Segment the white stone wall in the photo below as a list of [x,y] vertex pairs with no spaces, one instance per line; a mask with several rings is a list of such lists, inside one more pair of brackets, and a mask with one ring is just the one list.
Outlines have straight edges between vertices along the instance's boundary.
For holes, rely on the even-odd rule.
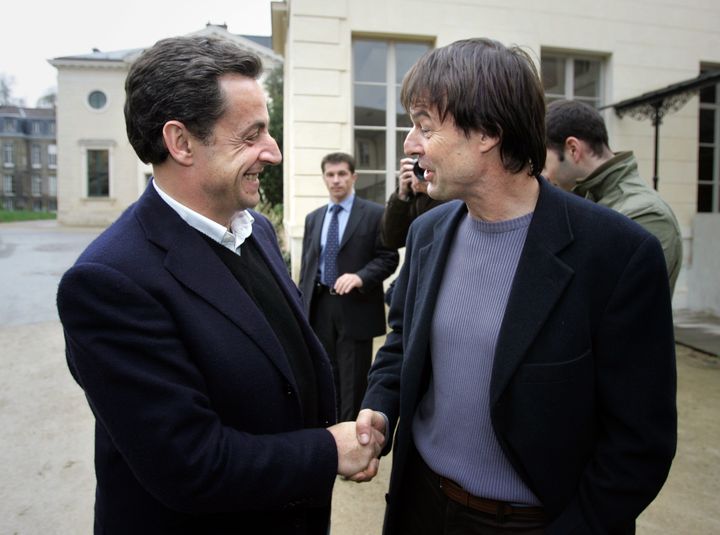
[[[298,275],[304,215],[327,200],[320,177],[319,162],[323,154],[336,150],[352,151],[352,97],[351,46],[353,35],[432,40],[440,47],[462,38],[483,36],[526,47],[538,61],[542,48],[577,54],[601,54],[606,60],[604,103],[613,103],[698,76],[701,63],[720,63],[720,3],[714,0],[664,0],[588,2],[513,0],[455,0],[433,1],[409,0],[287,0],[289,13],[285,57],[285,225],[290,237],[293,275]],[[660,128],[659,191],[675,210],[686,240],[686,261],[690,252],[696,195],[698,98],[692,98],[681,110],[666,117]],[[651,123],[626,117],[620,119],[610,110],[605,112],[612,150],[633,150],[638,158],[641,173],[650,183],[653,172],[654,131]],[[686,277],[682,275],[675,294],[676,306],[687,306]]]
[[711,313],[720,317],[720,238],[720,214],[710,214],[704,213],[695,215],[693,227],[693,240],[686,271],[688,283],[688,303],[684,308]]
[[[124,85],[131,61],[134,57],[129,51],[125,61],[99,61],[95,59],[71,58],[58,59],[53,62],[58,70],[57,138],[58,144],[58,219],[62,224],[86,226],[106,226],[115,220],[125,208],[137,199],[146,186],[145,174],[151,174],[152,168],[140,162],[127,139],[123,111],[125,98]],[[108,198],[87,198],[85,153],[87,148],[110,149],[110,193]],[[271,51],[241,36],[235,35],[220,27],[209,26],[193,34],[218,36],[230,39],[260,55],[265,68],[260,80],[261,85],[272,69],[282,62],[281,58]],[[94,110],[87,104],[87,97],[92,90],[102,90],[108,98],[107,106],[101,110]]]
[[[123,114],[124,94],[124,84],[127,68],[123,63],[110,67],[89,69],[82,67],[59,67],[58,72],[58,104],[57,108],[58,152],[58,219],[62,224],[75,225],[105,226],[114,221],[125,208],[138,197],[141,183],[141,165],[127,139]],[[109,172],[109,198],[88,198],[87,193],[86,152],[88,148],[110,149]],[[89,106],[87,97],[94,89],[104,92],[108,99],[106,107],[101,110],[95,110]]]

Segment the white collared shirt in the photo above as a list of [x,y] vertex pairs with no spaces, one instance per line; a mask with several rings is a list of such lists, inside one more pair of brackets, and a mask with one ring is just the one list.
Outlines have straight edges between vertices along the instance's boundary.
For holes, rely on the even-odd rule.
[[165,193],[153,178],[152,183],[155,189],[162,199],[189,225],[235,253],[240,254],[240,247],[247,238],[251,235],[254,219],[250,213],[245,210],[235,212],[230,220],[229,229],[183,205]]

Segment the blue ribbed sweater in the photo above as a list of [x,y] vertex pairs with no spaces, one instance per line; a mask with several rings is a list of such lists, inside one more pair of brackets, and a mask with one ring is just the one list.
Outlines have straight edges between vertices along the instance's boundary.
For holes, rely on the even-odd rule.
[[487,222],[473,219],[469,214],[460,224],[452,245],[440,289],[431,327],[431,353],[433,372],[429,388],[421,402],[413,422],[413,437],[420,454],[435,472],[453,480],[475,495],[520,504],[538,505],[539,501],[521,480],[503,453],[491,425],[489,410],[489,388],[497,340],[512,283],[531,219],[532,213],[515,219],[498,222]]

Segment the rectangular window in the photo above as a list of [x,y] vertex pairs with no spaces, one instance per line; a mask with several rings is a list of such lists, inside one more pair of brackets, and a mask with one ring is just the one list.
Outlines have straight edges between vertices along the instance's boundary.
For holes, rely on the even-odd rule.
[[109,150],[87,150],[87,175],[88,197],[109,197]]
[[596,57],[588,56],[578,56],[542,51],[541,56],[541,75],[547,102],[563,99],[583,101],[595,107],[602,106],[602,60]]
[[51,197],[56,197],[57,195],[57,177],[53,175],[49,175],[51,176],[48,176],[48,195]]
[[14,209],[14,199],[10,198],[7,198],[3,200],[3,208],[8,211],[13,211]]
[[57,147],[54,143],[47,146],[48,163],[48,167],[53,168],[57,167]]
[[32,134],[36,135],[40,135],[42,132],[42,123],[39,121],[33,121],[32,124]]
[[13,167],[15,164],[15,159],[14,142],[5,142],[3,145],[3,165],[6,167]]
[[13,175],[3,175],[3,195],[14,195],[13,179]]
[[9,133],[17,131],[16,130],[16,121],[13,119],[9,118],[5,118],[5,122],[4,131]]
[[354,114],[353,127],[358,178],[355,187],[357,195],[384,204],[389,192],[394,190],[399,161],[403,156],[403,142],[411,124],[406,112],[400,103],[400,90],[404,75],[423,53],[432,48],[429,43],[358,38],[353,41],[353,98]]
[[38,175],[32,175],[31,180],[31,190],[32,196],[38,197],[42,195],[42,177]]
[[31,144],[31,164],[33,168],[40,168],[42,165],[41,150],[41,146],[38,144]]
[[[720,84],[701,89],[700,94],[698,168],[697,212],[720,212]],[[705,69],[700,72],[705,72],[710,69]]]

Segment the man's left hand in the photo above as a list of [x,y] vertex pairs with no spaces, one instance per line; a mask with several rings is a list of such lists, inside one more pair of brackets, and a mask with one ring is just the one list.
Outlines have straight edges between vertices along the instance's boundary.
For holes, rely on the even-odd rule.
[[361,278],[357,275],[353,273],[346,273],[337,278],[334,287],[335,290],[338,295],[344,295],[356,288],[359,288],[363,286],[363,282]]

